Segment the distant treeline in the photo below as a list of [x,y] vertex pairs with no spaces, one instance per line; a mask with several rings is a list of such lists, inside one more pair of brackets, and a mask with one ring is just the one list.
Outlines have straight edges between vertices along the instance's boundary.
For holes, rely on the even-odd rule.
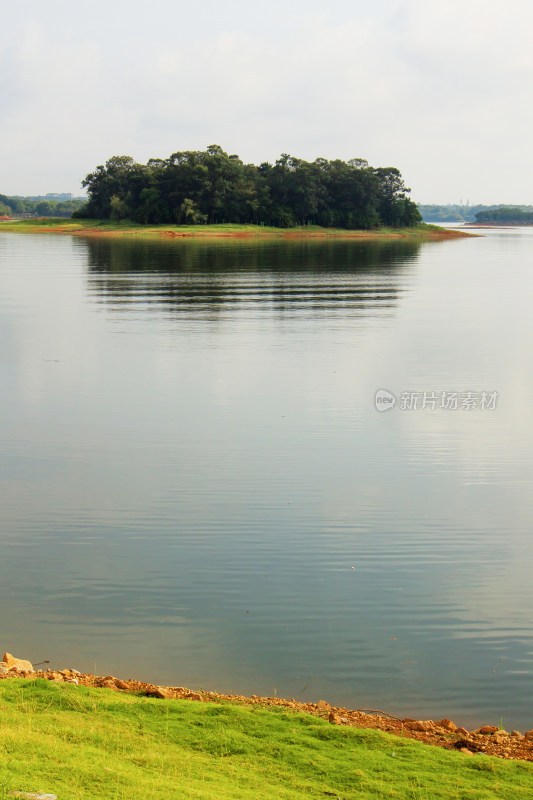
[[512,207],[504,206],[494,209],[480,212],[476,214],[476,221],[480,223],[494,223],[526,225],[533,225],[533,211],[526,212],[519,207]]
[[44,196],[21,197],[19,196],[6,196],[0,193],[0,216],[27,216],[69,217],[84,204],[85,200],[82,198],[74,198],[68,194],[51,194]]
[[362,158],[349,161],[318,159],[310,163],[283,153],[276,163],[246,164],[236,155],[229,155],[215,144],[202,151],[176,152],[167,159],[150,159],[145,166],[126,156],[115,156],[89,174],[82,183],[88,194],[89,202],[73,215],[78,218],[111,219],[117,221],[125,219],[140,223],[208,224],[217,223],[249,223],[287,227],[309,224],[350,229],[366,229],[378,226],[415,226],[422,220],[416,204],[407,197],[408,192],[399,170],[393,167],[372,168]]
[[489,205],[455,205],[451,204],[447,205],[427,205],[419,204],[418,207],[424,222],[473,222],[477,220],[477,214],[492,211],[496,209],[511,208],[526,212],[533,212],[533,206],[521,206]]

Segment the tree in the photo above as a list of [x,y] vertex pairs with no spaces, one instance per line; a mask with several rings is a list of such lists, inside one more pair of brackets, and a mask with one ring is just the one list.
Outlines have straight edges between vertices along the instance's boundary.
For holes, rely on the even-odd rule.
[[402,224],[403,205],[400,201],[406,199],[406,194],[411,191],[405,185],[398,169],[393,167],[373,169],[378,179],[379,183],[379,191],[378,210],[382,223],[388,226],[396,227]]
[[112,195],[110,202],[110,209],[111,207],[110,218],[114,221],[119,221],[128,217],[128,208],[126,202],[117,195]]
[[130,156],[114,156],[106,162],[105,166],[100,165],[82,181],[82,186],[87,189],[89,201],[85,210],[89,217],[106,219],[111,217],[111,198],[116,197],[124,201],[128,192],[130,181],[133,175],[142,172],[145,168],[137,164]]
[[189,198],[185,198],[180,207],[180,217],[177,222],[183,222],[186,224],[198,224],[206,221],[206,215],[201,213],[196,206],[195,202]]
[[42,217],[50,216],[54,216],[57,206],[57,202],[49,201],[42,201],[37,203],[35,209],[38,216],[44,216]]

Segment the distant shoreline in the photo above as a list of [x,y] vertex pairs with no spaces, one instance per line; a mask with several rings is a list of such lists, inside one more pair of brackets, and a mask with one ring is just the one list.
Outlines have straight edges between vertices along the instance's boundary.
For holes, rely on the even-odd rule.
[[43,218],[1,221],[0,230],[21,233],[51,233],[93,237],[172,240],[179,239],[255,239],[266,240],[271,239],[322,240],[326,239],[365,240],[395,240],[406,239],[418,241],[433,241],[472,236],[476,235],[464,231],[425,224],[411,228],[384,228],[369,230],[349,230],[311,226],[304,226],[293,228],[276,228],[267,226],[227,224],[178,226],[168,225],[139,225],[90,220],[52,219]]
[[533,227],[533,223],[529,222],[501,222],[495,221],[493,222],[465,223],[463,227],[464,228],[482,229],[487,228],[516,228]]

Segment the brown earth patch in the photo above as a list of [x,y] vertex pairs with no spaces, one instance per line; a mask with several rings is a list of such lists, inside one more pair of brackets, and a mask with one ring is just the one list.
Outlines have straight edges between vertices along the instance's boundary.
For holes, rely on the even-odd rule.
[[21,227],[18,232],[27,233],[44,233],[67,234],[79,236],[114,238],[126,238],[135,237],[153,239],[161,238],[168,239],[196,238],[207,239],[259,239],[322,240],[326,239],[345,240],[355,239],[360,240],[375,240],[404,239],[421,242],[444,240],[478,235],[463,230],[453,229],[443,229],[428,231],[406,231],[352,230],[326,229],[309,231],[302,229],[297,230],[291,229],[265,230],[259,227],[255,230],[223,230],[217,231],[212,229],[203,230],[203,226],[199,226],[193,231],[178,231],[162,228],[126,228],[115,230],[108,230],[97,227],[82,227],[74,228],[66,224],[52,227],[43,225],[32,226],[30,230]]

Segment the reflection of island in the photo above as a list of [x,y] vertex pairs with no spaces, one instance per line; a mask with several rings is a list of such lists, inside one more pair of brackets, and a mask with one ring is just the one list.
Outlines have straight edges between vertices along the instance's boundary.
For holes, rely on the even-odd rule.
[[268,310],[286,313],[309,310],[346,314],[372,310],[385,312],[396,306],[398,295],[404,288],[407,267],[418,255],[421,243],[401,240],[372,242],[322,241],[231,242],[225,243],[189,242],[180,244],[100,239],[89,239],[78,245],[87,248],[90,274],[89,289],[92,300],[113,306],[116,311],[134,305],[148,309],[162,308],[168,312],[191,315],[204,312],[217,315],[253,305],[255,311]]

